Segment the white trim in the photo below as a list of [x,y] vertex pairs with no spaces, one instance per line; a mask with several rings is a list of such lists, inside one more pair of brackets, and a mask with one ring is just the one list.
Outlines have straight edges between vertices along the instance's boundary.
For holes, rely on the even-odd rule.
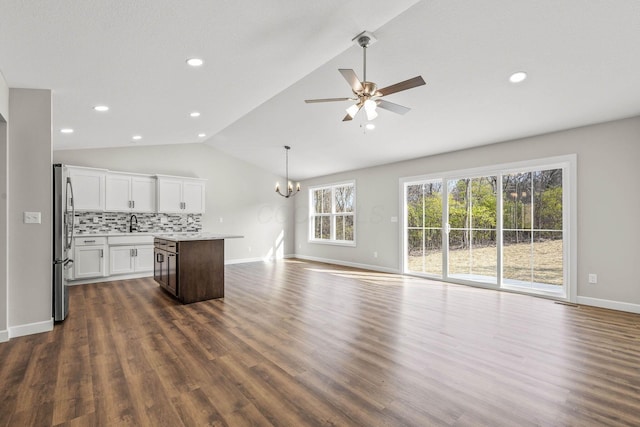
[[[576,153],[567,155],[557,156],[505,163],[488,165],[486,166],[464,169],[435,172],[427,174],[400,178],[401,184],[410,183],[441,178],[447,179],[452,178],[470,178],[492,173],[497,174],[498,172],[507,173],[511,172],[532,170],[540,166],[549,167],[562,167],[564,163],[571,162],[576,160]],[[572,167],[576,164],[572,162]]]
[[153,271],[149,271],[147,272],[135,273],[118,275],[114,275],[103,277],[99,277],[79,280],[67,281],[67,285],[71,286],[98,283],[115,281],[148,277],[153,277]]
[[[357,190],[356,179],[336,183],[312,186],[308,188],[308,221],[307,242],[311,244],[327,244],[332,245],[356,247],[357,233]],[[345,187],[352,186],[353,190],[353,201],[352,212],[348,213],[345,212],[341,213],[335,213],[335,188],[340,187]],[[316,214],[313,207],[313,193],[318,190],[323,190],[326,189],[331,189],[331,213]],[[353,240],[340,240],[336,239],[336,216],[350,215],[353,219]],[[315,223],[314,218],[317,217],[325,216],[329,217],[331,222],[330,227],[331,239],[315,239]]]
[[640,314],[640,304],[636,304],[595,298],[579,296],[577,298],[577,303],[579,304],[603,308],[633,313]]
[[323,263],[332,264],[349,267],[357,268],[361,269],[394,274],[401,274],[398,269],[377,266],[375,265],[364,264],[332,259],[302,255],[296,255],[292,257],[295,258]]
[[[548,169],[563,169],[563,240],[569,243],[563,246],[563,257],[566,264],[564,270],[564,294],[560,298],[575,303],[577,298],[577,161],[577,154],[564,155],[491,165],[459,170],[435,172],[423,175],[399,178],[400,208],[402,212],[402,221],[399,225],[400,247],[400,256],[399,269],[404,274],[414,274],[408,271],[406,250],[407,230],[406,187],[411,184],[429,181],[442,181],[443,191],[443,231],[445,227],[448,197],[447,179],[472,178],[489,174],[501,177],[505,174],[533,171],[541,167]],[[448,276],[446,271],[448,251],[448,241],[443,235],[443,271],[441,281],[457,283]],[[497,195],[497,218],[496,231],[500,230],[502,206],[501,189]],[[499,272],[502,264],[501,253],[501,242],[498,241],[498,252],[497,267]],[[531,295],[547,294],[535,292]]]
[[7,330],[0,330],[0,343],[9,341],[9,331]]
[[51,319],[44,321],[26,324],[14,326],[9,327],[8,334],[10,338],[12,338],[29,335],[52,331],[54,322],[52,317]]
[[230,265],[248,263],[259,262],[263,262],[268,260],[262,257],[256,257],[254,258],[245,258],[241,259],[225,260],[224,265]]

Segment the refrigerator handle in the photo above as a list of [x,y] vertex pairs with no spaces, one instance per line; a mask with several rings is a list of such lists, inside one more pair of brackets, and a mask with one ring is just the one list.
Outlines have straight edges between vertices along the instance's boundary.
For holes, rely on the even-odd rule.
[[[69,207],[68,204],[70,200],[71,212],[70,230],[67,230],[65,238],[66,239],[65,246],[66,249],[70,249],[74,235],[75,217],[75,205],[74,201],[73,188],[70,177],[67,177],[66,180],[67,191],[69,192],[65,199],[65,214],[68,214]],[[69,193],[71,197],[68,197]]]

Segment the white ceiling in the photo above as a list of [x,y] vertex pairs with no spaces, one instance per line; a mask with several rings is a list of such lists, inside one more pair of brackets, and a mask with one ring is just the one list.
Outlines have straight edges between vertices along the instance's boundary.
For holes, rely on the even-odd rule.
[[[291,145],[291,176],[300,179],[471,147],[640,114],[640,55],[636,54],[640,36],[640,2],[636,0],[458,0],[393,0],[329,0],[306,2],[292,0],[230,1],[120,0],[0,0],[0,69],[10,87],[53,89],[53,149],[67,149],[202,142],[278,174],[284,174],[284,145]],[[367,78],[382,87],[422,74],[428,85],[388,96],[388,100],[413,108],[404,117],[382,110],[375,122],[376,130],[364,132],[362,112],[353,122],[341,122],[349,103],[304,104],[303,99],[351,96],[350,90],[337,68],[353,68],[362,78],[362,52],[350,39],[363,30],[373,31],[379,41],[369,48]],[[524,69],[530,77],[518,86],[508,82],[510,73]],[[203,57],[205,65],[196,69],[185,65],[186,58]],[[111,106],[107,113],[97,113],[91,108],[99,103]],[[74,128],[74,134],[64,135],[58,131],[64,127]],[[135,133],[144,136],[138,143],[130,142]],[[200,111],[201,117],[189,118],[190,111]]]

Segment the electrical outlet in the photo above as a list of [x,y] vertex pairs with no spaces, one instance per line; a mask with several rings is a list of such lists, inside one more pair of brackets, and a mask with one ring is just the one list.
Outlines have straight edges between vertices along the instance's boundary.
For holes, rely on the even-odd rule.
[[374,258],[377,258],[378,256],[378,252],[376,251],[375,250],[373,254]]
[[167,221],[167,217],[162,216],[161,218],[160,216],[160,223],[162,224],[166,224],[168,220]]
[[92,221],[95,225],[96,224],[99,222],[99,218],[96,216],[95,215],[92,219]]
[[593,284],[597,284],[597,274],[590,273],[588,276],[588,283]]
[[222,223],[223,223],[223,217],[219,217],[219,222]]

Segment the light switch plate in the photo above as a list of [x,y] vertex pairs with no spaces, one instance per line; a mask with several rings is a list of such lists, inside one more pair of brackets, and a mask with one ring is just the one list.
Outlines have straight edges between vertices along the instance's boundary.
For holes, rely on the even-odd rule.
[[40,224],[41,222],[41,212],[24,212],[24,223],[27,224]]

